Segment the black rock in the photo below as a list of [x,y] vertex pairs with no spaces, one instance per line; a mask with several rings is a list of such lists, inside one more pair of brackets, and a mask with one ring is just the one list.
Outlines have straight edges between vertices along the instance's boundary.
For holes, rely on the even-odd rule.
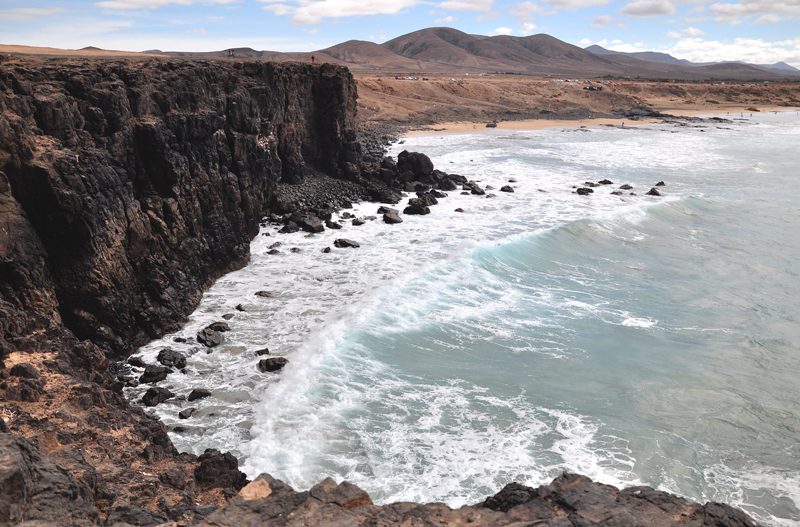
[[195,408],[191,407],[183,410],[179,412],[178,417],[179,415],[179,419],[187,419],[191,417],[192,415],[196,410]]
[[127,363],[132,366],[137,367],[143,368],[147,366],[147,365],[140,357],[136,356],[133,356],[128,358]]
[[404,214],[411,215],[423,215],[431,213],[429,207],[422,205],[416,198],[412,198],[409,202],[409,205],[403,210]]
[[337,239],[334,241],[334,245],[338,248],[357,248],[361,246],[357,242],[347,239]]
[[607,179],[605,179],[598,182],[601,185],[609,185],[613,184],[613,182]]
[[187,360],[183,354],[169,348],[165,348],[160,351],[157,357],[158,362],[167,367],[173,367],[177,369],[182,369],[186,366]]
[[514,190],[511,186],[505,185],[507,186],[502,186],[500,189],[501,192],[505,192],[512,193],[514,192]]
[[263,298],[267,298],[272,296],[272,293],[267,291],[259,291],[255,293],[255,296],[258,296]]
[[271,255],[275,255],[280,254],[280,251],[277,249],[272,249],[268,251],[267,254]]
[[660,181],[654,186],[664,186],[666,185],[664,181]]
[[173,393],[167,389],[158,387],[150,387],[142,398],[142,402],[149,407],[153,407],[175,396]]
[[583,184],[587,187],[595,187],[599,186],[599,184],[592,182],[586,182]]
[[206,327],[206,329],[208,329],[220,332],[225,332],[230,331],[230,326],[225,322],[219,321],[213,323]]
[[148,367],[147,365],[143,374],[138,381],[141,383],[152,383],[159,382],[165,379],[170,372],[168,368],[161,366],[149,365]]
[[302,217],[298,223],[298,224],[301,229],[307,232],[315,233],[324,232],[324,226],[321,220],[317,217],[312,215]]
[[417,198],[412,198],[417,200],[418,203],[424,206],[430,206],[438,204],[436,197],[429,192],[417,192]]
[[242,304],[238,304],[235,308],[237,311],[244,312],[245,310]]
[[455,182],[450,179],[445,179],[437,183],[437,185],[440,190],[448,191],[452,191],[457,190],[458,187],[456,182]]
[[174,342],[179,343],[186,343],[187,341],[187,339],[182,337],[174,337],[173,340]]
[[594,192],[591,188],[578,188],[576,192],[580,195],[587,195]]
[[214,449],[207,449],[197,460],[201,463],[195,470],[195,478],[202,489],[217,488],[232,488],[239,490],[245,486],[247,482],[246,475],[239,471],[237,459],[231,454],[227,452],[223,454]]
[[461,208],[457,208],[456,210],[455,208],[455,212],[463,213],[464,211],[465,210]]
[[623,192],[619,191],[613,191],[609,194],[614,195],[623,195]]
[[254,352],[256,356],[260,356],[269,355],[270,353],[269,349],[268,348],[265,348],[257,350]]
[[364,219],[356,218],[352,220],[352,224],[353,226],[357,226],[364,225],[365,223]]
[[634,188],[632,186],[628,184],[625,184],[619,187],[622,190],[630,190]]
[[537,496],[536,489],[514,482],[508,484],[499,492],[494,496],[487,498],[481,506],[487,508],[497,511],[507,512],[514,507],[528,502]]
[[21,363],[13,366],[9,372],[11,376],[26,378],[31,379],[37,379],[41,376],[39,370],[30,364],[26,363]]
[[661,195],[659,191],[657,189],[653,188],[652,188],[645,194],[648,195],[655,196],[659,196]]
[[447,194],[443,192],[440,192],[435,189],[431,189],[433,190],[430,190],[430,194],[436,198],[443,198],[447,197]]
[[301,252],[301,249],[297,247],[294,247],[290,249],[290,252],[294,253],[298,253]]
[[187,399],[190,402],[196,400],[205,398],[211,396],[211,391],[204,389],[193,389],[190,393]]
[[337,229],[337,230],[342,228],[341,224],[337,222],[329,220],[325,220],[325,225],[330,229]]
[[398,209],[396,209],[384,206],[380,206],[377,211],[378,214],[385,214],[388,212],[392,212],[399,213]]
[[262,372],[275,372],[281,370],[289,362],[287,358],[281,357],[272,357],[267,359],[263,359],[258,362],[258,369]]
[[276,248],[281,246],[283,244],[280,242],[275,242],[269,246],[269,250],[270,249]]
[[280,233],[292,233],[297,232],[301,229],[300,228],[295,222],[290,222],[278,231]]
[[201,343],[210,348],[217,346],[224,342],[224,336],[218,331],[212,329],[206,328],[197,333],[197,340]]
[[396,210],[392,210],[383,214],[383,221],[388,224],[393,224],[402,223],[403,221],[399,214]]
[[226,314],[222,315],[222,318],[225,320],[231,320],[235,315],[231,313]]
[[322,249],[323,254],[324,253],[329,253],[331,252],[331,248],[330,247],[326,247]]
[[146,509],[131,505],[115,507],[109,511],[108,518],[105,525],[123,524],[144,527],[153,527],[160,524],[168,522],[168,518],[159,514],[150,511]]

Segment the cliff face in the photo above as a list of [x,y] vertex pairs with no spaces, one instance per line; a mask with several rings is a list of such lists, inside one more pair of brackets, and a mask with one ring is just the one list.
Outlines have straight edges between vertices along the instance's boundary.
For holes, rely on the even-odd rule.
[[355,140],[355,85],[348,70],[330,65],[264,63],[52,60],[39,63],[10,61],[0,64],[0,173],[0,294],[11,306],[64,324],[80,338],[90,339],[118,356],[177,327],[197,304],[204,289],[216,278],[247,263],[250,241],[280,181],[297,182],[312,168],[340,178],[358,175],[359,148]]

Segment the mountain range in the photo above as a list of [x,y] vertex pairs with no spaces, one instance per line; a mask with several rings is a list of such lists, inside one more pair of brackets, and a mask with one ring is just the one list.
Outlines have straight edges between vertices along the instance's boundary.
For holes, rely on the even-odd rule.
[[[367,41],[352,40],[312,52],[287,52],[257,51],[250,48],[235,49],[235,56],[271,60],[291,60],[310,61],[312,54],[317,62],[331,62],[348,66],[352,70],[359,73],[376,72],[404,74],[409,73],[503,73],[545,76],[626,76],[659,79],[680,79],[693,80],[710,79],[771,80],[800,77],[800,71],[784,63],[769,65],[757,65],[735,62],[696,64],[658,52],[621,53],[594,46],[585,49],[572,45],[546,34],[540,34],[523,37],[471,35],[451,28],[436,27],[419,30],[379,44]],[[171,56],[226,58],[229,50],[204,53],[176,52],[163,52],[152,50],[147,52]]]

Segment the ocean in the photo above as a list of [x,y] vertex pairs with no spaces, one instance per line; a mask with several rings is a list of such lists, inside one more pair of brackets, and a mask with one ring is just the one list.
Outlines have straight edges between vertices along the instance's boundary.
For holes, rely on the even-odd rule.
[[[718,501],[739,507],[767,526],[800,526],[800,211],[797,186],[800,181],[800,117],[794,111],[754,115],[724,123],[550,129],[415,136],[391,147],[391,156],[405,149],[427,153],[438,168],[495,188],[485,197],[451,192],[425,216],[404,216],[404,224],[388,225],[378,220],[310,236],[303,232],[283,235],[269,225],[253,240],[251,264],[218,280],[182,330],[144,347],[137,354],[150,363],[167,346],[189,355],[187,372],[170,375],[162,384],[184,397],[194,388],[210,389],[214,396],[189,403],[180,397],[150,409],[164,421],[178,450],[199,453],[210,447],[233,452],[250,479],[263,472],[305,490],[328,476],[360,485],[377,503],[442,501],[453,507],[480,502],[512,481],[538,487],[566,470],[617,486],[648,485],[701,502]],[[193,339],[198,330],[232,312],[225,344],[208,351]],[[254,350],[266,347],[291,361],[280,374],[259,373]],[[320,251],[342,236],[359,242],[361,248]],[[588,196],[576,195],[574,186],[611,179]],[[348,213],[377,216],[377,203],[361,203]],[[191,406],[198,409],[190,419],[180,420],[176,413]],[[661,180],[661,197],[644,195]],[[634,187],[620,196],[610,194],[624,183]],[[147,386],[126,390],[137,401]],[[281,254],[266,254],[276,240]],[[497,191],[510,183],[515,193]]]

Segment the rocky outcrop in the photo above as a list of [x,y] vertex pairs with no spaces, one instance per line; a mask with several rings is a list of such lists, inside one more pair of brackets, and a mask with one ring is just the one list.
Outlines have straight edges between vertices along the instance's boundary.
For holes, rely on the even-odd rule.
[[60,59],[41,62],[9,61],[0,64],[0,221],[1,276],[0,294],[14,306],[64,324],[80,338],[92,340],[119,357],[141,344],[177,328],[197,303],[203,290],[216,278],[247,263],[250,240],[282,182],[296,183],[314,169],[338,178],[357,177],[360,155],[355,136],[355,84],[346,68],[293,63],[189,61],[97,61]]
[[249,484],[225,507],[209,515],[199,525],[203,527],[222,525],[259,526],[287,526],[287,518],[291,518],[291,525],[334,525],[341,527],[372,525],[481,526],[513,526],[576,527],[600,526],[675,527],[754,527],[757,523],[741,511],[716,503],[698,504],[676,496],[647,487],[633,487],[622,490],[593,482],[586,477],[570,474],[561,475],[550,484],[535,489],[514,483],[508,485],[496,495],[477,505],[452,509],[441,503],[424,504],[396,503],[380,506],[374,505],[367,493],[347,482],[337,484],[329,478],[305,492],[297,492],[284,483],[264,474]]

